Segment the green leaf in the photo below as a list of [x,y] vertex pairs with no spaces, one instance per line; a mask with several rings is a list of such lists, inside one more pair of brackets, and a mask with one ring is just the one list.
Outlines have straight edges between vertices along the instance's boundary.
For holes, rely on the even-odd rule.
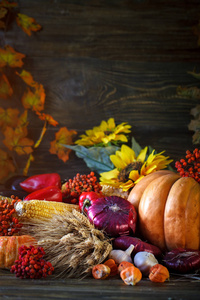
[[132,149],[133,149],[136,155],[137,157],[142,149],[141,146],[137,143],[134,137],[132,137],[131,141],[132,145]]
[[101,147],[93,147],[87,148],[83,146],[77,145],[73,146],[69,145],[61,145],[74,151],[75,151],[77,157],[82,158],[85,162],[88,167],[93,171],[96,171],[98,174],[112,170],[114,166],[110,159],[110,155],[115,154],[116,151],[120,148],[115,146]]

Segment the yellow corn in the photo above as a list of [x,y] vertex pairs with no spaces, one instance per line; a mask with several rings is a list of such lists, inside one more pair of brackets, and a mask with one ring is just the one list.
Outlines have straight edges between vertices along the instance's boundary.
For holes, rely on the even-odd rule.
[[64,215],[66,211],[67,212],[71,212],[74,209],[79,210],[79,206],[74,204],[69,204],[61,202],[52,201],[38,200],[31,200],[27,201],[21,201],[17,203],[16,204],[15,209],[17,213],[20,218],[27,219],[38,218],[36,219],[50,218],[54,215]]

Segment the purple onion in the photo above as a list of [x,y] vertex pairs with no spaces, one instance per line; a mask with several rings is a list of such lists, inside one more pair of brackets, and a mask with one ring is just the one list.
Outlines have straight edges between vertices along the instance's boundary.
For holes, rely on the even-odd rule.
[[109,236],[115,237],[123,235],[128,235],[131,233],[135,233],[136,227],[137,218],[137,214],[135,209],[133,205],[127,200],[120,197],[114,196],[110,196],[98,199],[90,206],[88,210],[87,215],[91,223],[93,223],[95,227],[100,230],[104,230]]
[[168,252],[164,255],[163,262],[168,269],[179,273],[189,273],[199,269],[200,267],[200,251],[196,250],[188,249],[178,248]]

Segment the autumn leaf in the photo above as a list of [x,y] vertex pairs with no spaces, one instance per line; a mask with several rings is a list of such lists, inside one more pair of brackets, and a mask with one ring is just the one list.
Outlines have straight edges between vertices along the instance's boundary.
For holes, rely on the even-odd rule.
[[68,144],[68,145],[72,144],[72,137],[78,133],[74,130],[69,130],[65,127],[62,127],[55,135],[55,140],[51,142],[51,146],[49,151],[51,154],[55,154],[57,155],[59,159],[63,160],[63,162],[66,162],[69,158],[69,154],[71,151],[71,150],[66,148],[61,144]]
[[12,151],[14,150],[18,155],[29,154],[33,151],[32,147],[34,143],[34,141],[26,137],[27,133],[27,132],[26,128],[22,127],[18,127],[14,129],[8,126],[4,132],[5,138],[3,141],[3,142],[8,149]]
[[3,132],[4,130],[7,126],[12,127],[16,127],[18,123],[19,119],[18,117],[19,113],[19,110],[17,109],[7,108],[9,109],[3,109],[1,106],[0,108],[0,127],[2,128]]
[[19,5],[15,2],[10,2],[6,0],[2,0],[0,4],[0,7],[11,8],[17,7]]
[[0,96],[1,98],[6,99],[11,96],[12,96],[13,92],[13,90],[5,74],[2,74],[1,78],[0,76]]
[[16,72],[17,75],[20,76],[23,81],[28,85],[32,87],[36,86],[37,84],[34,80],[30,72],[26,71],[27,70],[22,70],[22,72],[20,73]]
[[22,59],[26,56],[23,54],[15,51],[11,46],[7,45],[6,47],[5,45],[5,49],[1,48],[0,49],[0,67],[3,67],[7,65],[11,67],[22,67],[23,64]]
[[35,19],[24,14],[18,13],[16,20],[17,23],[19,27],[21,27],[24,32],[28,35],[31,36],[32,32],[40,31],[39,30],[43,27],[37,23],[36,23]]
[[25,109],[31,109],[34,111],[40,111],[44,109],[45,97],[46,97],[44,89],[42,84],[37,84],[36,88],[35,88],[34,92],[29,88],[28,87],[27,92],[25,92],[22,98],[22,103]]
[[5,179],[10,173],[14,173],[15,169],[15,167],[12,160],[9,156],[7,152],[6,152],[1,149],[0,150],[0,180]]
[[25,110],[18,119],[18,121],[17,126],[20,127],[27,127],[28,125],[28,112],[29,111]]
[[[3,7],[0,7],[0,19],[4,18],[5,17],[7,13],[7,9]],[[1,20],[0,21],[0,29],[5,29],[6,25],[5,27],[5,22]]]
[[57,127],[58,123],[51,115],[43,113],[37,112],[36,113],[41,120],[46,121],[51,125],[55,127],[56,125]]

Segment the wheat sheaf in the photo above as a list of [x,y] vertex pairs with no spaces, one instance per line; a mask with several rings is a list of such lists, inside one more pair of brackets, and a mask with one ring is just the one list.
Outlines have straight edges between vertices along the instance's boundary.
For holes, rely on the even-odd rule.
[[31,219],[23,224],[23,233],[29,233],[37,239],[38,245],[43,247],[46,253],[45,258],[52,263],[55,270],[55,275],[59,277],[72,278],[82,278],[91,275],[92,266],[103,262],[108,256],[112,248],[110,241],[103,232],[95,228],[84,215],[76,210],[72,210],[72,212],[67,212],[63,215],[55,214],[51,219],[47,218],[42,219]]

